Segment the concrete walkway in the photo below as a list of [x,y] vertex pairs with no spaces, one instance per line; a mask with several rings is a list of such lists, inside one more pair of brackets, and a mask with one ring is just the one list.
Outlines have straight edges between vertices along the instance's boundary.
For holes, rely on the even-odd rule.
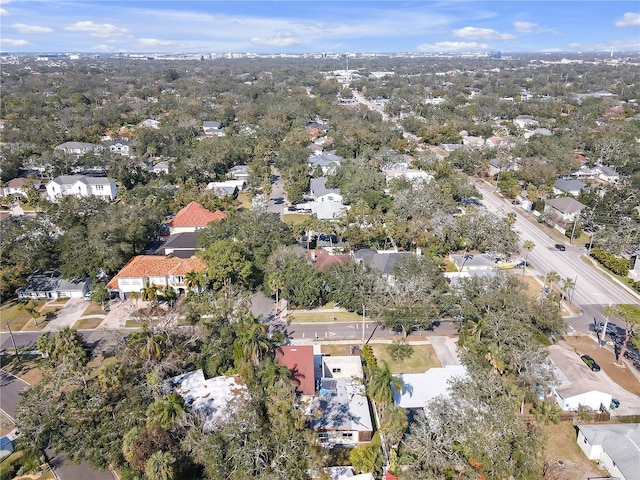
[[82,315],[82,314],[89,304],[83,299],[74,298],[67,301],[63,308],[58,311],[55,316],[42,330],[46,332],[53,332],[61,330],[66,327],[72,327],[75,323]]
[[435,352],[443,367],[453,365],[461,365],[461,363],[457,351],[457,347],[452,338],[448,337],[442,337],[434,336],[429,338]]

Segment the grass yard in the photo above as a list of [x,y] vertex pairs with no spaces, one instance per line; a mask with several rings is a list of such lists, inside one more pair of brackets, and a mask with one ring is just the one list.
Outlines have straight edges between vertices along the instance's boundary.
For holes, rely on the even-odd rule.
[[0,412],[0,436],[3,436],[12,431],[15,426],[14,424],[4,413]]
[[293,310],[289,312],[288,317],[291,323],[333,323],[334,321],[339,322],[362,322],[362,317],[356,313],[350,312],[343,309],[338,310],[324,311],[299,311]]
[[[2,319],[0,327],[1,331],[8,331],[6,324],[8,321],[10,328],[14,331],[20,331],[30,322],[33,326],[33,320],[30,314],[21,307],[25,304],[16,300],[12,300],[0,306],[0,318]],[[41,307],[44,305],[44,301],[40,300],[35,302],[36,307]]]
[[87,307],[83,312],[81,316],[98,315],[106,315],[106,314],[100,306],[99,304],[90,301]]
[[606,472],[598,469],[596,463],[589,460],[579,447],[576,441],[577,433],[574,426],[571,422],[560,422],[559,424],[541,425],[547,437],[544,453],[544,457],[552,473],[548,478],[556,478],[566,480],[581,480],[592,477],[596,478],[608,476]]
[[293,213],[291,214],[284,214],[283,217],[283,222],[290,225],[293,224],[297,224],[302,223],[313,214],[303,214]]
[[[412,345],[413,353],[409,359],[401,362],[393,362],[387,351],[387,347],[391,344],[376,344],[371,344],[375,356],[380,363],[386,361],[394,374],[405,373],[423,373],[429,369],[442,367],[431,345]],[[361,355],[360,344],[348,345],[333,345],[322,345],[321,349],[322,353],[334,356],[350,355],[351,347],[354,347],[354,355]]]
[[95,317],[83,319],[76,321],[73,327],[74,329],[83,330],[94,329],[98,327],[102,322],[104,318],[102,317]]
[[41,381],[42,373],[40,370],[40,363],[42,359],[40,355],[28,355],[21,354],[19,362],[15,356],[16,355],[7,355],[0,357],[2,369],[32,385],[36,385]]
[[251,195],[247,192],[240,192],[237,196],[236,200],[232,203],[236,206],[240,208],[248,209],[250,208],[252,204],[251,199]]

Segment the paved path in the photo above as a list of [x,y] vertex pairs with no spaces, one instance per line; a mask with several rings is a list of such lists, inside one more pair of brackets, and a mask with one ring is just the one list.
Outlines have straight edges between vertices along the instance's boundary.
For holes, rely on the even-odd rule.
[[457,351],[457,347],[452,338],[440,336],[431,336],[430,340],[436,354],[442,366],[461,365],[461,363]]

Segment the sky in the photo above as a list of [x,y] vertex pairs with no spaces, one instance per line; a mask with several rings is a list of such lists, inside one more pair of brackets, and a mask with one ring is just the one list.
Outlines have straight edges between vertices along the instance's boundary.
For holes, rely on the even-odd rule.
[[528,1],[512,0],[490,1],[449,0],[439,1],[312,0],[288,1],[198,0],[126,0],[0,0],[0,50],[7,52],[46,52],[203,53],[250,52],[259,53],[304,53],[393,52],[456,53],[490,51],[515,52],[640,52],[640,1],[556,1],[546,0]]

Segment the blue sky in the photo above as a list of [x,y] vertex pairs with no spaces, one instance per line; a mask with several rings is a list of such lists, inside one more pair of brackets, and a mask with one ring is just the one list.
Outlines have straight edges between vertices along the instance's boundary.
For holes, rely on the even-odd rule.
[[11,52],[222,52],[292,53],[307,52],[468,52],[491,50],[507,52],[640,51],[640,1],[529,1],[509,0],[488,2],[480,1],[343,1],[339,0],[271,1],[206,0],[192,1],[30,0],[0,0],[0,50]]

